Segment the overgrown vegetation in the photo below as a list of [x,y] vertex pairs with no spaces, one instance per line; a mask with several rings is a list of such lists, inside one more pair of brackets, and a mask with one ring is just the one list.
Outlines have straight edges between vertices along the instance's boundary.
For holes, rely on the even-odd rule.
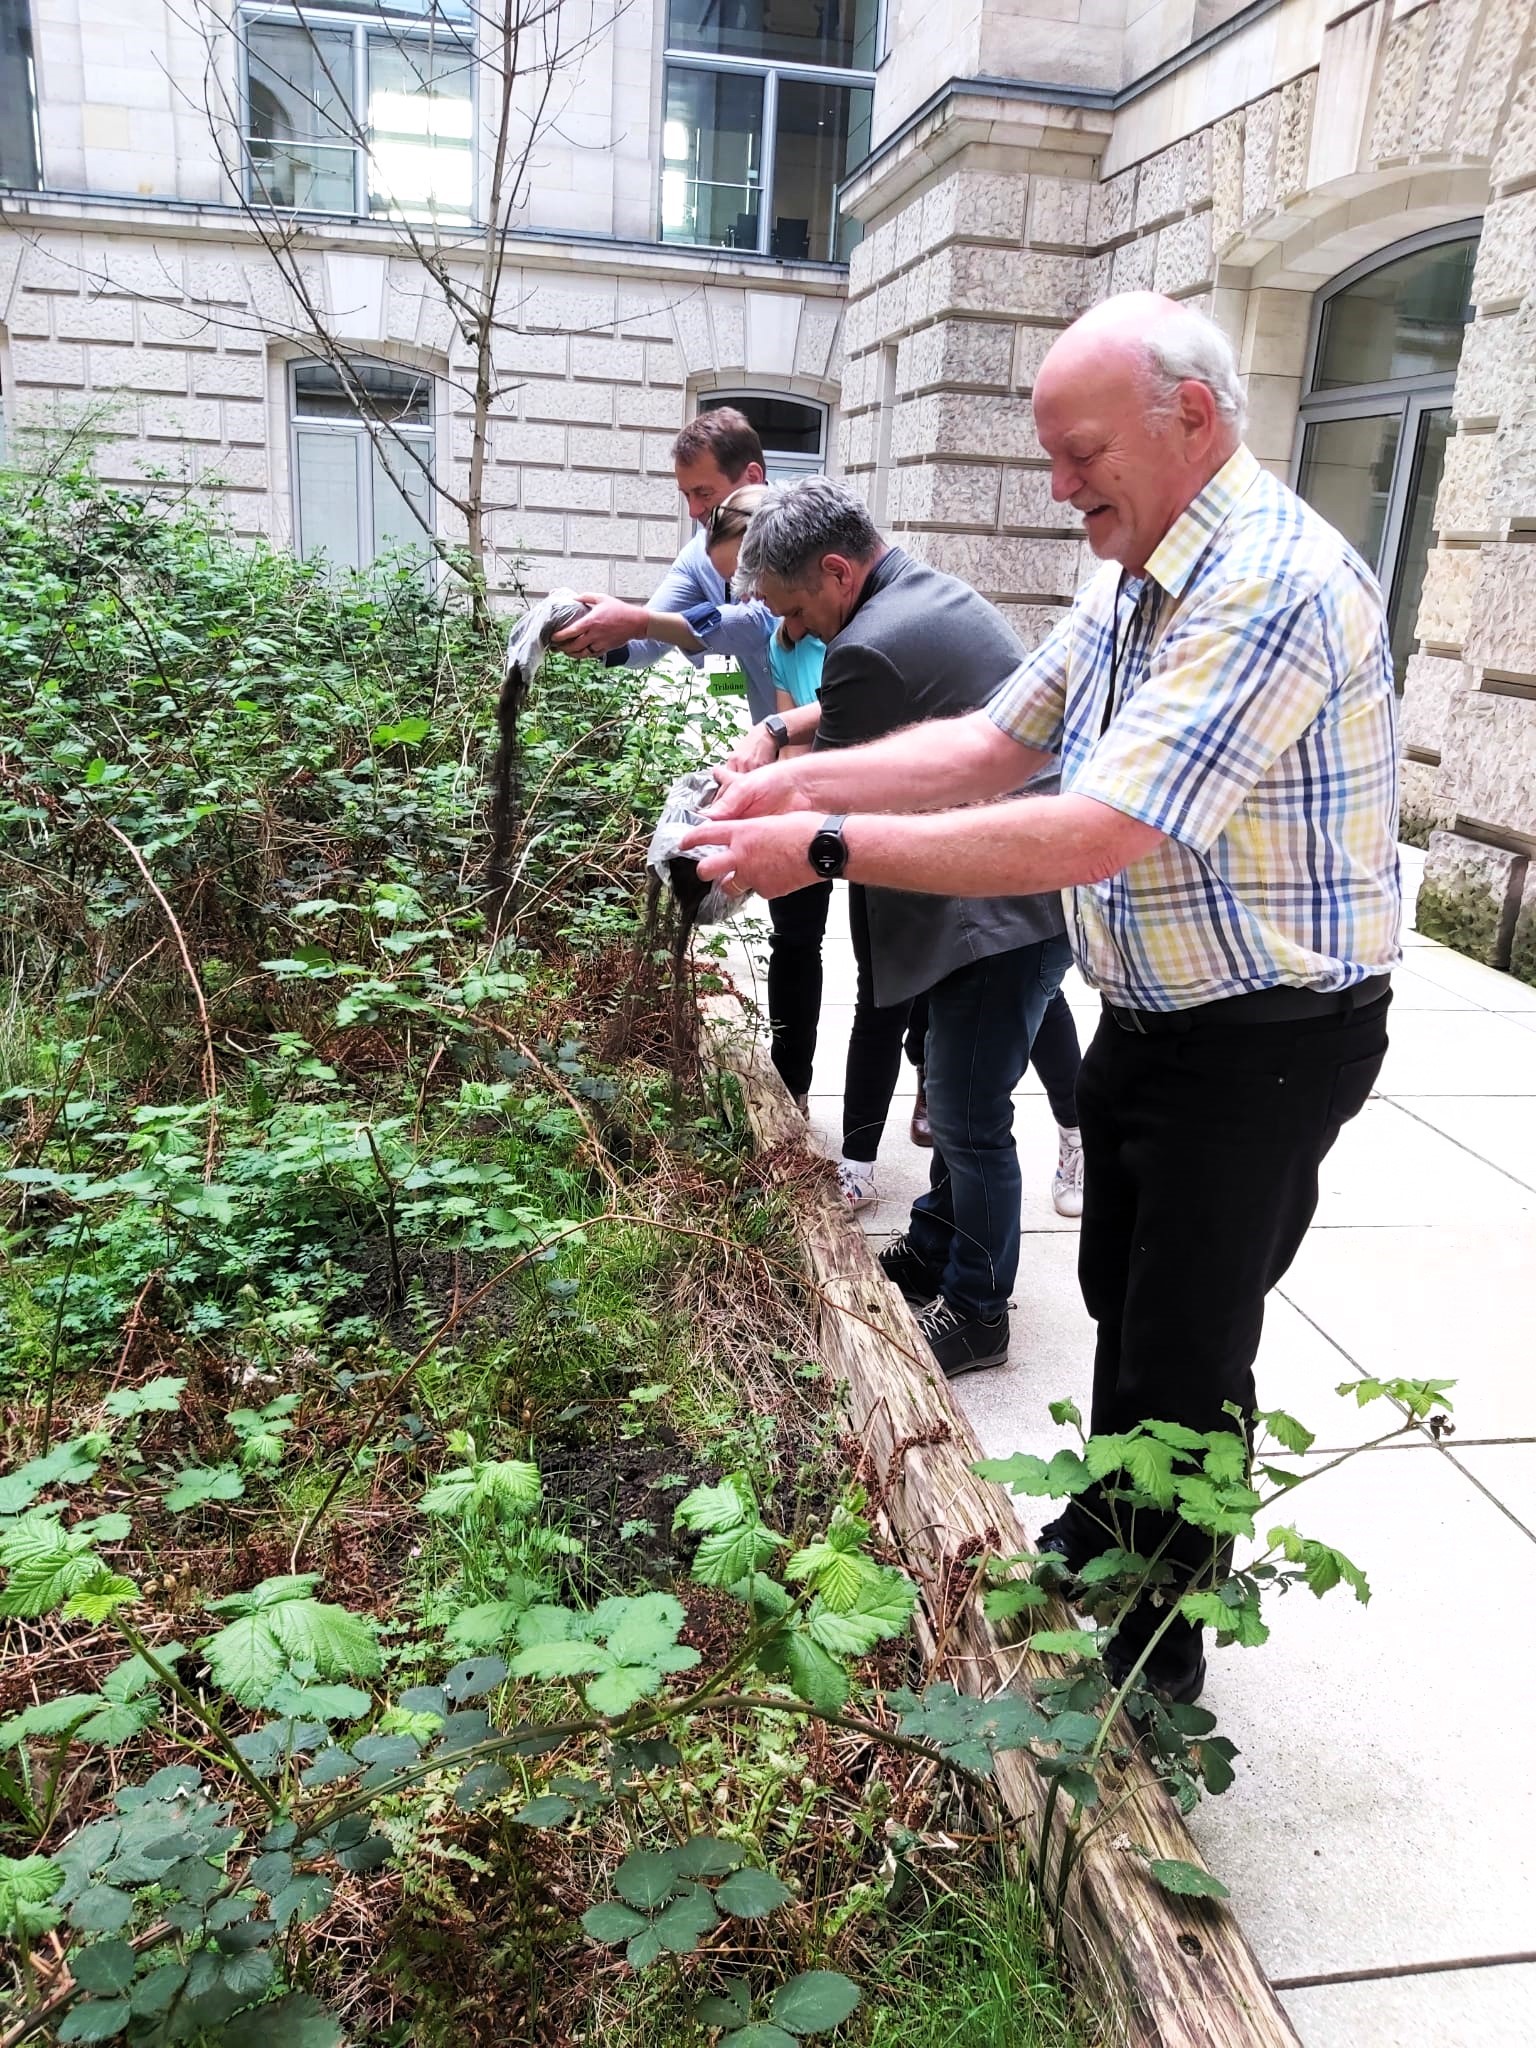
[[[8,1979],[0,2048],[32,2040],[438,2048],[495,2043],[775,2047],[820,2037],[877,2048],[1065,2048],[1097,2039],[1050,1960],[1084,1844],[1119,1817],[1132,1735],[1184,1804],[1232,1782],[1232,1751],[1209,1715],[1109,1681],[1102,1652],[1142,1592],[1251,1645],[1269,1592],[1366,1585],[1350,1559],[1282,1524],[1228,1577],[1226,1547],[1301,1479],[1308,1432],[1273,1413],[1255,1468],[1239,1435],[1146,1428],[1084,1441],[1058,1454],[983,1467],[1018,1492],[1090,1498],[1106,1516],[1105,1553],[1082,1577],[1083,1627],[1051,1628],[1051,1565],[1023,1556],[985,1566],[987,1611],[1058,1662],[1055,1676],[980,1702],[921,1679],[907,1633],[917,1590],[880,1545],[815,1339],[778,1192],[812,1165],[752,1158],[725,1092],[689,1065],[666,957],[635,922],[640,846],[663,785],[715,738],[716,699],[552,659],[522,720],[524,818],[516,920],[492,942],[483,908],[481,797],[498,676],[496,646],[406,574],[334,585],[273,549],[236,550],[201,513],[102,490],[67,468],[0,489],[0,862],[4,862],[0,1522],[0,1934]],[[1140,1511],[1175,1514],[1210,1538],[1211,1567],[1184,1586],[1134,1536]],[[1042,1826],[1024,1842],[1005,1829],[989,1775],[999,1750],[1024,1752],[1044,1788]],[[1368,1382],[1353,1391],[1426,1416],[1444,1387]],[[1150,1875],[1174,1892],[1221,1893],[1207,1872],[1165,1860]]]
[[[913,1917],[968,1896],[970,1859],[949,1833],[969,1812],[946,1773],[911,1749],[885,1749],[877,1694],[844,1727],[805,1719],[806,1693],[833,1717],[848,1703],[850,1665],[899,1681],[911,1586],[875,1553],[851,1492],[834,1393],[807,1352],[775,1203],[719,1100],[674,1097],[665,961],[635,956],[638,855],[660,792],[722,716],[717,700],[551,659],[522,725],[523,836],[517,925],[491,949],[480,902],[481,806],[500,651],[407,573],[338,585],[271,548],[236,549],[200,510],[105,490],[66,466],[0,494],[0,850],[5,869],[0,1131],[5,1147],[0,1555],[7,1650],[0,1690],[0,1909],[13,2002],[0,2039],[360,2042],[763,2040],[876,2027],[902,1974],[921,1970]],[[688,1692],[741,1700],[707,1717],[677,1711]]]

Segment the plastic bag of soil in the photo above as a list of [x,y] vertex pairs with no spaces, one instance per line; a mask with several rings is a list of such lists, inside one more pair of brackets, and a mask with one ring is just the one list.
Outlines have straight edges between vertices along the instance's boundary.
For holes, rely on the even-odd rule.
[[680,776],[671,785],[647,852],[647,868],[663,884],[670,887],[688,924],[721,922],[737,913],[749,897],[733,893],[719,883],[707,883],[698,875],[697,864],[708,852],[720,850],[702,846],[682,850],[679,843],[686,832],[708,822],[708,807],[720,788],[711,770],[704,769]]

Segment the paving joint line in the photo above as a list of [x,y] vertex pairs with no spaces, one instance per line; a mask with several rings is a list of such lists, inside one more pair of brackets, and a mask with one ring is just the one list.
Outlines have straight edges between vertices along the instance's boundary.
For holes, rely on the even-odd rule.
[[1536,1964],[1536,1949],[1508,1953],[1363,1968],[1359,1970],[1318,1973],[1284,1978],[1270,1977],[1271,1987],[1280,1992],[1464,1971]]
[[[1408,1107],[1403,1098],[1381,1093],[1377,1098],[1443,1138],[1471,1157],[1498,1173],[1526,1192],[1536,1193],[1536,1185],[1523,1180],[1517,1175],[1479,1152],[1475,1148],[1449,1133]],[[1528,1099],[1517,1097],[1463,1097],[1447,1099],[1471,1100]]]

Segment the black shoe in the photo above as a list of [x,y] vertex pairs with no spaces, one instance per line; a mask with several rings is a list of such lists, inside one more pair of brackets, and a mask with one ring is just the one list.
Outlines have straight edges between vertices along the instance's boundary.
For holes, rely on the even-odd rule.
[[[1141,1688],[1168,1704],[1193,1704],[1200,1696],[1207,1677],[1207,1662],[1197,1636],[1187,1650],[1179,1649],[1169,1654],[1165,1645],[1159,1645],[1140,1675],[1138,1682]],[[1120,1650],[1113,1641],[1105,1653],[1105,1665],[1111,1682],[1117,1691],[1124,1683],[1140,1651]]]
[[903,1232],[878,1253],[878,1262],[885,1276],[897,1286],[906,1301],[915,1308],[924,1308],[933,1301],[939,1292],[942,1273],[916,1252],[907,1235]]
[[1006,1313],[990,1321],[968,1317],[941,1296],[918,1316],[918,1326],[947,1379],[973,1371],[996,1366],[1006,1362],[1009,1342],[1009,1320]]
[[910,1123],[910,1140],[915,1146],[926,1149],[932,1149],[934,1143],[928,1109],[926,1093],[926,1067],[919,1066],[915,1101]]

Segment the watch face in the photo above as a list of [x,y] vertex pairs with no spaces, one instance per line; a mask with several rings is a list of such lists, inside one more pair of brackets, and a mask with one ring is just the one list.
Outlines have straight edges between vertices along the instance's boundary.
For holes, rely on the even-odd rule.
[[846,846],[839,832],[822,830],[813,836],[808,849],[808,858],[814,870],[821,876],[834,878],[840,875],[846,862]]

